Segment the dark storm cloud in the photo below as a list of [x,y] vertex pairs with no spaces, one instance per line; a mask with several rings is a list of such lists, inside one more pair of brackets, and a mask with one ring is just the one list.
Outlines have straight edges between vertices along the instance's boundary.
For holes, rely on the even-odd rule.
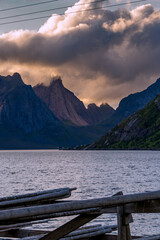
[[80,76],[85,79],[89,77],[88,81],[99,78],[107,79],[103,83],[102,88],[109,85],[114,85],[136,80],[137,78],[159,74],[160,50],[160,11],[155,11],[151,5],[145,5],[131,11],[125,9],[114,11],[103,10],[98,12],[94,11],[85,11],[90,5],[81,7],[76,5],[66,13],[81,9],[85,12],[81,13],[52,17],[40,28],[39,32],[24,31],[16,32],[11,32],[0,37],[0,58],[1,62],[8,61],[32,65],[50,66],[58,69],[59,73],[63,73],[67,72],[69,80],[69,74],[76,75]]

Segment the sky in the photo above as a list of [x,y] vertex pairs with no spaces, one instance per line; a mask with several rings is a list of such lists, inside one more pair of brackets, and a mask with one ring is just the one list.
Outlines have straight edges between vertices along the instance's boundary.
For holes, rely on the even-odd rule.
[[[99,1],[95,0],[55,0],[51,2],[23,8],[17,8],[18,6],[40,3],[46,1],[28,0],[0,0],[0,75],[7,75],[16,72],[20,73],[25,83],[33,86],[39,83],[49,84],[52,77],[61,76],[65,86],[75,93],[86,105],[90,103],[94,102],[98,105],[106,102],[116,108],[120,100],[127,95],[144,89],[155,81],[160,75],[160,0],[151,0],[134,3],[129,3],[136,0],[122,0]],[[122,6],[106,7],[107,6],[122,3],[128,3]],[[11,10],[3,10],[10,8],[16,8]],[[32,18],[38,18],[35,20],[28,20]],[[27,15],[29,12],[34,14]],[[34,13],[38,11],[42,11],[39,13]],[[13,17],[20,14],[21,16]]]

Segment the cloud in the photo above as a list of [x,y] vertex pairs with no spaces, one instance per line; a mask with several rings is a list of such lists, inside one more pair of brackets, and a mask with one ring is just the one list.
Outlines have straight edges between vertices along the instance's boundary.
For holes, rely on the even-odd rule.
[[125,9],[113,11],[102,9],[89,11],[89,9],[102,6],[102,2],[86,4],[84,0],[81,0],[66,11],[64,15],[52,15],[38,31],[24,31],[22,30],[9,32],[0,36],[0,52],[1,72],[6,72],[19,71],[22,75],[27,83],[34,84],[38,82],[47,81],[51,75],[61,75],[66,86],[72,90],[82,99],[88,98],[88,102],[94,101],[98,103],[104,102],[108,102],[114,105],[123,97],[134,91],[141,90],[154,81],[159,75],[160,49],[160,11],[154,9],[150,4],[138,7],[130,11]]

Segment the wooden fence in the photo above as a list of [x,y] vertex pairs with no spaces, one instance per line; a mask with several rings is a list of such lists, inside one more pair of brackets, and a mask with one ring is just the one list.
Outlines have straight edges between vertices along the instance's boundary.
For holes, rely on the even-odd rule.
[[[81,239],[85,240],[89,239],[110,240],[130,240],[137,237],[132,236],[130,229],[130,225],[133,221],[132,213],[160,213],[160,191],[149,192],[123,195],[122,191],[110,197],[86,200],[73,200],[75,201],[63,200],[71,196],[71,192],[76,188],[64,188],[62,189],[58,189],[10,197],[0,198],[0,240],[5,239],[42,240],[72,240]],[[45,222],[49,219],[68,216],[74,216],[75,214],[76,217],[66,223],[53,231],[28,230],[23,227]],[[117,225],[105,226],[98,225],[84,226],[86,224],[103,214],[113,214],[111,213],[117,214]],[[155,236],[144,237],[136,238],[142,240],[160,240],[160,234]],[[112,233],[116,230],[118,230],[118,234],[116,235]],[[159,224],[159,230],[160,228],[160,222]]]

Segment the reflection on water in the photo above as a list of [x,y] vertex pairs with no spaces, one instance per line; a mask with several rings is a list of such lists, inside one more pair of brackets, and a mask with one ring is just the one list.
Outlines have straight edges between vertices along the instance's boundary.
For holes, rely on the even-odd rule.
[[[77,187],[77,191],[72,193],[72,199],[85,199],[108,196],[112,195],[119,191],[123,191],[124,194],[129,193],[160,190],[160,153],[157,151],[7,151],[0,151],[0,182],[1,180],[0,188],[1,196],[5,196],[15,194],[19,194],[47,189],[66,187]],[[132,233],[137,234],[156,234],[160,233],[159,227],[160,219],[160,214],[144,215],[134,215],[135,222],[131,224],[132,228]],[[116,220],[116,217],[112,215],[103,215],[95,220],[97,223],[106,224],[106,223],[115,224]],[[49,227],[54,227],[67,220],[61,218],[61,219],[49,221]],[[42,226],[48,227],[47,223]]]

